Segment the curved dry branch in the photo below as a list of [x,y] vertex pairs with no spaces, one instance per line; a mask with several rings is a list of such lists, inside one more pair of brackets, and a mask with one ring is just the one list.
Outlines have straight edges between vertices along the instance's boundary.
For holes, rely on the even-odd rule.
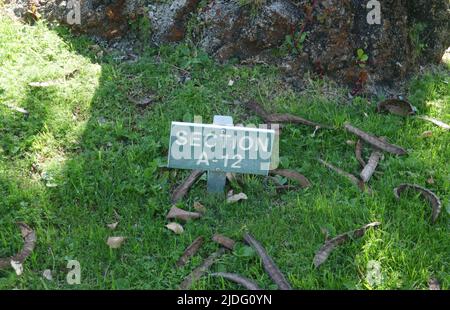
[[415,184],[402,184],[400,185],[394,189],[394,194],[397,199],[400,199],[400,194],[407,189],[411,189],[420,192],[422,196],[423,196],[430,202],[432,209],[432,222],[435,223],[440,213],[442,206],[441,202],[437,195],[430,190]]
[[326,241],[322,247],[317,251],[313,260],[315,267],[319,267],[323,263],[325,262],[333,250],[338,246],[353,238],[358,238],[364,235],[368,228],[375,228],[382,224],[379,222],[373,222],[362,227],[358,229],[344,233]]
[[293,170],[285,169],[276,169],[271,171],[270,170],[270,174],[275,175],[279,175],[298,182],[301,186],[302,188],[306,188],[311,186],[311,183],[306,177],[299,173]]
[[33,230],[26,224],[22,222],[18,222],[17,225],[19,226],[24,243],[22,250],[15,255],[11,257],[7,258],[0,258],[0,269],[2,269],[11,266],[11,260],[19,263],[23,263],[27,257],[31,254],[34,249],[36,242],[37,238],[34,230]]
[[209,275],[217,277],[222,277],[228,280],[232,281],[245,287],[246,289],[251,290],[261,290],[257,284],[253,281],[247,278],[237,274],[231,273],[219,272],[217,273],[213,273]]
[[187,193],[194,183],[202,176],[205,171],[199,170],[193,170],[183,183],[178,186],[174,191],[171,198],[172,203],[175,203],[182,199]]
[[388,143],[382,139],[379,138],[365,132],[355,127],[348,123],[347,122],[344,126],[344,127],[347,131],[357,136],[362,139],[366,142],[381,150],[398,155],[403,155],[408,154],[406,150],[398,146]]
[[267,253],[260,243],[249,234],[247,232],[244,236],[245,242],[254,248],[257,253],[260,257],[262,261],[264,267],[266,271],[272,279],[277,285],[280,290],[290,290],[292,289],[290,285],[284,276],[276,265],[272,259]]

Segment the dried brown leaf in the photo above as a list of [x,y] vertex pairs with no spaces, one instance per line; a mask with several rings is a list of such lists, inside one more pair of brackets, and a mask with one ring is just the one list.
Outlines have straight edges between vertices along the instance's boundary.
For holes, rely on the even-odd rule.
[[22,222],[17,223],[21,232],[21,235],[24,240],[24,245],[21,251],[15,255],[11,257],[7,258],[0,258],[0,269],[2,269],[11,266],[11,261],[21,264],[24,262],[27,257],[31,254],[34,249],[37,240],[35,232],[26,224]]
[[347,131],[354,134],[366,142],[381,150],[398,155],[403,155],[407,154],[407,151],[400,147],[389,143],[379,138],[365,132],[355,127],[348,123],[347,122],[344,126],[344,127]]
[[213,241],[230,250],[233,250],[236,243],[235,241],[230,238],[227,237],[219,234],[215,234],[212,238]]
[[332,127],[310,121],[300,117],[294,115],[288,114],[275,114],[269,113],[259,104],[255,101],[247,101],[246,107],[254,112],[262,118],[269,123],[284,123],[284,122],[288,123],[301,124],[309,126],[317,127],[322,128],[326,128],[330,129]]
[[168,219],[177,219],[181,220],[186,221],[193,219],[196,219],[202,217],[202,215],[200,213],[196,212],[191,212],[183,210],[175,206],[172,206],[169,212],[166,217]]
[[434,193],[430,190],[415,184],[402,184],[400,185],[394,189],[394,194],[397,199],[400,199],[400,194],[404,191],[408,189],[414,190],[420,192],[422,196],[423,196],[430,202],[432,209],[432,222],[435,223],[441,211],[442,205],[440,200],[435,193]]
[[425,138],[432,137],[433,133],[432,131],[424,131],[420,136],[420,137]]
[[179,288],[181,290],[186,290],[190,288],[194,282],[201,278],[208,270],[221,255],[225,252],[225,248],[220,248],[220,249],[213,253],[207,258],[204,260],[202,264],[191,272],[183,281],[180,285]]
[[119,223],[120,222],[113,222],[115,223],[107,224],[107,227],[112,230],[115,230],[117,227]]
[[382,224],[379,222],[373,222],[362,227],[356,230],[344,233],[326,241],[322,247],[317,251],[313,260],[315,267],[319,267],[323,263],[325,262],[331,253],[336,247],[353,238],[358,238],[364,235],[368,228],[375,228]]
[[244,236],[245,242],[255,249],[255,250],[260,257],[262,261],[264,268],[269,275],[280,290],[290,290],[292,289],[289,283],[276,265],[272,259],[267,253],[260,243],[252,236],[248,232]]
[[428,282],[429,290],[441,290],[439,281],[435,278],[430,278]]
[[360,176],[363,182],[367,183],[368,182],[375,171],[381,158],[382,158],[382,154],[380,151],[376,150],[374,151],[373,151],[367,163],[364,167],[360,174]]
[[193,170],[183,183],[178,186],[173,193],[171,199],[172,203],[175,203],[182,199],[187,193],[194,183],[202,176],[205,171],[199,170]]
[[408,101],[404,100],[396,99],[389,99],[379,103],[377,106],[377,112],[379,113],[388,111],[389,113],[401,116],[406,116],[415,115],[416,111],[415,107],[411,105]]
[[201,237],[196,238],[186,249],[180,258],[176,263],[176,267],[180,267],[185,265],[189,259],[191,257],[197,253],[200,248],[203,244],[204,240],[204,236],[199,236]]
[[166,228],[167,228],[172,231],[176,234],[182,234],[184,231],[183,227],[179,224],[175,222],[172,222],[168,224],[167,223]]
[[253,281],[247,278],[237,274],[232,273],[218,272],[219,273],[214,273],[210,274],[211,276],[218,277],[222,277],[226,279],[234,282],[241,285],[247,289],[250,290],[261,290],[257,284]]
[[310,182],[306,177],[299,173],[293,170],[285,169],[276,169],[271,171],[270,170],[270,174],[275,175],[279,175],[285,177],[289,179],[294,180],[300,184],[302,188],[306,188],[311,186]]
[[116,249],[121,247],[126,238],[121,236],[116,236],[114,237],[109,237],[106,242],[108,246],[112,249]]
[[330,169],[341,175],[345,177],[352,183],[358,187],[361,191],[368,191],[366,192],[370,194],[373,192],[372,191],[369,186],[368,186],[361,180],[352,174],[348,173],[337,167],[319,158],[318,160],[324,165]]
[[233,203],[237,202],[241,200],[247,200],[248,198],[246,194],[241,192],[241,193],[233,195],[228,195],[227,198],[227,203]]

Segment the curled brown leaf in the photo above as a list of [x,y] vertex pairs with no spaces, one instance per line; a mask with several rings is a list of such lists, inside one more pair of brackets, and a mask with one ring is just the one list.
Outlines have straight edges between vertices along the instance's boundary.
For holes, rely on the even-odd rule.
[[323,263],[325,262],[331,253],[336,247],[353,238],[358,238],[364,235],[368,228],[375,228],[382,224],[379,222],[373,222],[362,227],[358,229],[344,233],[326,241],[320,249],[316,253],[313,260],[315,267],[319,267]]
[[212,238],[213,241],[230,250],[233,250],[234,246],[235,246],[236,242],[230,238],[227,237],[219,234],[215,234]]
[[366,142],[381,150],[398,155],[403,155],[408,154],[406,150],[398,146],[389,143],[384,140],[367,133],[355,127],[348,123],[347,122],[344,126],[344,127],[347,131],[353,134],[354,134]]
[[349,173],[319,158],[318,160],[324,165],[330,169],[341,175],[345,177],[352,183],[357,186],[360,190],[364,192],[367,191],[367,193],[371,194],[372,190],[361,180],[352,174]]
[[301,124],[314,127],[325,128],[330,129],[330,126],[320,124],[294,115],[288,114],[275,114],[269,113],[259,104],[255,101],[251,100],[252,101],[248,101],[246,105],[248,109],[252,110],[254,112],[262,118],[269,123],[288,123]]
[[193,170],[183,183],[178,186],[174,191],[171,198],[172,203],[175,203],[182,199],[187,193],[194,183],[202,176],[205,171],[199,170]]
[[269,275],[281,291],[282,290],[290,290],[292,289],[289,283],[276,265],[271,257],[269,256],[264,248],[253,236],[248,233],[247,232],[244,236],[245,242],[255,249],[255,250],[260,257],[262,261],[264,268]]
[[201,278],[208,270],[221,255],[225,252],[225,248],[220,248],[220,249],[213,253],[207,258],[205,259],[201,265],[193,270],[182,282],[179,287],[180,290],[186,290],[190,288],[194,282]]
[[24,245],[21,251],[15,255],[11,257],[7,258],[0,258],[0,269],[2,269],[11,266],[11,261],[18,262],[16,263],[22,264],[25,260],[33,251],[37,240],[36,236],[35,231],[31,229],[28,225],[22,222],[18,222],[17,224],[21,232],[21,235],[24,241]]
[[203,244],[204,240],[204,236],[199,236],[201,237],[196,238],[185,250],[180,258],[176,263],[176,267],[180,267],[185,265],[189,259],[191,257],[197,253],[200,248]]
[[285,177],[289,179],[294,180],[300,184],[302,188],[306,188],[311,186],[310,182],[306,177],[299,173],[293,170],[285,169],[276,169],[271,171],[270,170],[270,174],[275,175],[279,175]]
[[183,210],[175,206],[172,206],[169,212],[166,217],[168,219],[177,219],[185,221],[187,221],[191,219],[196,219],[202,217],[202,215],[200,213],[196,212],[191,212]]
[[253,281],[247,278],[237,274],[231,273],[219,272],[217,273],[213,273],[209,275],[217,277],[222,277],[228,280],[232,281],[241,285],[247,289],[250,290],[261,290],[257,284]]
[[401,116],[406,116],[415,115],[416,113],[416,108],[412,105],[408,101],[399,99],[389,99],[379,103],[377,106],[377,112],[379,113],[387,111],[389,113]]
[[430,202],[432,209],[432,222],[435,223],[441,211],[442,205],[440,200],[437,195],[430,190],[418,185],[414,184],[400,184],[399,186],[394,189],[394,194],[397,199],[400,199],[400,194],[404,191],[408,189],[414,190],[420,192],[422,196],[423,196]]

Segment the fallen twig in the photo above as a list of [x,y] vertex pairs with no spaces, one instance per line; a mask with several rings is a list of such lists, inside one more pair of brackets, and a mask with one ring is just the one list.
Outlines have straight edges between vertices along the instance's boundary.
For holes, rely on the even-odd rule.
[[367,183],[368,182],[375,171],[382,156],[381,152],[377,150],[374,150],[369,158],[367,165],[365,165],[362,171],[361,170],[360,176],[363,182]]
[[178,186],[174,191],[171,199],[172,203],[176,203],[177,202],[184,197],[195,182],[202,176],[205,171],[199,170],[193,170],[183,183]]
[[322,247],[317,251],[313,260],[315,267],[319,267],[323,263],[325,262],[334,248],[353,238],[358,238],[364,235],[367,229],[377,227],[382,224],[379,222],[373,222],[362,227],[358,229],[348,232],[344,233],[326,241]]
[[366,191],[370,194],[372,192],[370,188],[361,180],[352,174],[349,173],[319,158],[318,160],[324,165],[330,169],[341,175],[345,177],[352,183],[358,187],[362,192]]
[[416,116],[419,118],[423,120],[424,120],[428,121],[444,129],[449,130],[450,130],[450,125],[447,124],[441,121],[434,118],[428,116],[424,116],[420,115],[421,116]]
[[430,203],[432,207],[432,222],[435,223],[440,213],[442,205],[440,200],[435,193],[434,193],[430,190],[415,184],[402,184],[400,185],[394,189],[394,194],[397,199],[400,199],[400,195],[404,190],[408,189],[412,189],[421,193]]
[[0,258],[0,269],[2,269],[11,266],[11,261],[17,262],[21,264],[24,262],[27,257],[31,254],[34,249],[37,240],[36,236],[35,231],[31,229],[28,225],[22,222],[18,222],[17,224],[20,228],[22,237],[24,241],[24,245],[21,251],[14,256],[7,258]]
[[189,259],[191,257],[197,253],[200,248],[203,244],[204,240],[204,236],[199,236],[201,237],[196,238],[186,249],[180,258],[176,263],[176,267],[180,267],[185,265]]
[[381,150],[398,155],[403,155],[407,154],[407,151],[400,147],[389,143],[383,140],[365,132],[355,127],[348,123],[347,122],[344,126],[344,128],[349,132],[354,134],[368,143],[372,145]]
[[209,257],[204,260],[202,264],[191,272],[183,281],[180,285],[179,288],[181,290],[186,290],[190,288],[194,282],[201,278],[214,263],[216,260],[218,258],[226,251],[225,248],[220,248],[220,249],[210,255]]
[[209,274],[212,276],[221,277],[239,284],[243,286],[249,290],[261,290],[255,282],[247,278],[237,274],[232,273],[218,272],[219,273],[215,273]]
[[269,275],[272,279],[277,285],[280,290],[290,290],[292,289],[290,285],[284,276],[276,265],[272,259],[267,253],[260,243],[256,240],[249,233],[245,233],[244,238],[245,242],[254,248],[257,253],[260,257],[262,261],[264,268]]
[[24,114],[28,115],[30,113],[25,109],[21,108],[14,105],[8,104],[9,103],[4,103],[5,106],[14,111]]

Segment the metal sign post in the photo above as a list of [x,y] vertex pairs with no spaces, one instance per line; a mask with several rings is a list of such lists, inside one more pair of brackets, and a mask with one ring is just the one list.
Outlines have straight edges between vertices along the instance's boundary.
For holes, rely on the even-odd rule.
[[[216,168],[216,171],[208,171],[207,185],[207,189],[209,193],[223,193],[224,191],[226,180],[226,172],[221,172],[219,168]],[[233,126],[233,118],[230,116],[225,116],[215,115],[213,120],[213,124],[218,125]]]

